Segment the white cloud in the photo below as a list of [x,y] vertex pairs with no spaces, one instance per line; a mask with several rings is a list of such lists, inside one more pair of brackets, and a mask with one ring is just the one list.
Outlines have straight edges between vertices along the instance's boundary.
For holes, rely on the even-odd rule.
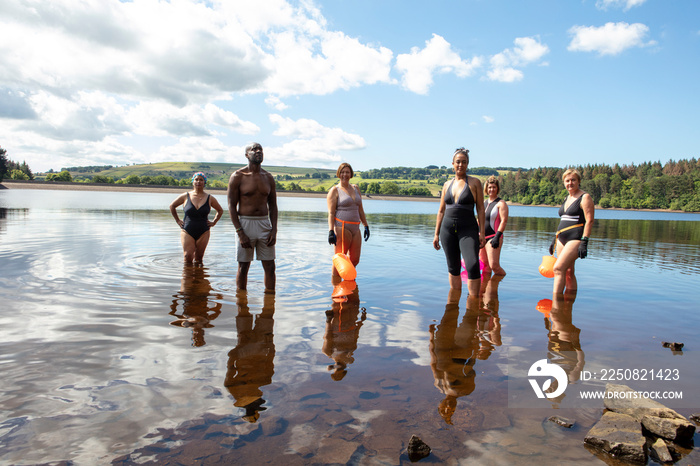
[[642,5],[647,0],[596,0],[596,7],[602,10],[606,10],[611,7],[616,8],[623,8],[624,11],[627,11],[632,8],[638,6]]
[[538,38],[530,37],[521,37],[514,40],[515,46],[491,57],[490,62],[491,68],[487,74],[488,79],[493,81],[508,82],[512,82],[522,80],[524,75],[520,68],[539,61],[549,52],[548,46],[539,42]]
[[267,105],[272,107],[280,111],[286,110],[289,106],[283,102],[282,102],[280,98],[276,96],[269,96],[264,100]]
[[395,68],[402,74],[401,84],[403,88],[419,94],[426,94],[433,83],[433,75],[438,74],[453,73],[460,77],[466,77],[472,75],[477,68],[481,66],[483,60],[479,57],[475,57],[470,60],[464,60],[456,53],[445,39],[434,33],[432,38],[426,42],[424,48],[412,47],[410,54],[401,54],[397,56]]
[[573,26],[569,31],[573,38],[567,49],[571,51],[597,52],[601,55],[617,55],[629,48],[636,47],[644,47],[656,44],[656,41],[651,41],[645,42],[645,38],[650,29],[645,25],[640,23],[629,24],[625,22],[614,23],[610,22],[600,27]]
[[[375,83],[396,83],[390,76],[393,54],[388,48],[365,43],[340,31],[329,30],[325,18],[312,2],[291,3],[287,0],[260,0],[253,2],[179,0],[170,2],[146,0],[55,0],[46,4],[33,0],[6,0],[0,3],[0,55],[4,60],[0,72],[0,137],[13,139],[15,158],[34,153],[33,147],[17,145],[17,132],[36,133],[29,141],[57,149],[50,141],[74,141],[81,151],[90,152],[84,145],[94,144],[95,154],[103,150],[98,144],[110,138],[135,136],[176,138],[175,154],[194,138],[202,138],[203,151],[210,146],[215,158],[220,150],[209,138],[222,139],[227,132],[254,134],[261,130],[257,125],[215,105],[214,101],[231,100],[235,94],[261,94],[266,103],[280,112],[288,107],[280,98],[306,94],[322,95]],[[139,149],[126,147],[123,152],[137,154]],[[165,156],[165,152],[151,154],[155,159]],[[66,158],[76,154],[67,148]],[[32,167],[38,171],[54,166]]]
[[375,48],[361,44],[357,39],[348,37],[341,33],[324,31],[320,36],[313,36],[292,29],[277,33],[271,33],[270,38],[271,45],[274,50],[274,57],[270,61],[274,71],[258,90],[281,96],[304,94],[313,94],[320,95],[329,94],[340,89],[348,89],[366,84],[375,84],[379,82],[390,82],[391,61],[394,54],[388,49],[383,47]]
[[485,115],[481,117],[485,123],[493,123],[495,120],[496,119],[490,116]]
[[277,128],[273,135],[292,139],[278,148],[271,150],[266,149],[266,159],[269,159],[267,153],[273,153],[272,159],[276,164],[287,165],[291,162],[315,163],[321,166],[328,166],[331,162],[336,163],[341,159],[337,151],[356,151],[366,148],[366,142],[361,136],[346,132],[340,128],[330,128],[310,119],[303,119],[293,120],[277,114],[270,114],[269,119]]

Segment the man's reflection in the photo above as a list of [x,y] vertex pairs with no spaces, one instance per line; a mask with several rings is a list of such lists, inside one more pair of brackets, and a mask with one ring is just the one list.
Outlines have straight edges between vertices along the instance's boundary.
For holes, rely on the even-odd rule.
[[489,290],[488,307],[482,307],[478,297],[467,296],[466,312],[461,322],[459,322],[459,303],[462,291],[453,289],[449,292],[444,314],[439,324],[430,326],[430,339],[429,348],[431,356],[431,367],[435,381],[435,386],[446,396],[439,404],[438,410],[446,423],[452,425],[452,417],[456,409],[458,398],[471,394],[475,388],[475,366],[477,359],[486,360],[497,346],[501,345],[500,322],[498,317],[497,282],[493,282],[497,286]]
[[355,284],[351,292],[340,299],[334,297],[332,308],[326,312],[326,323],[322,351],[335,362],[327,367],[331,371],[331,378],[337,382],[347,375],[347,366],[354,362],[353,354],[357,347],[360,329],[366,317],[366,310],[360,307],[359,291]]
[[[580,329],[573,325],[573,306],[576,296],[576,291],[567,291],[563,294],[554,294],[548,316],[546,310],[546,300],[539,301],[543,307],[540,311],[545,313],[545,326],[548,331],[548,358],[550,362],[558,365],[563,368],[567,375],[569,384],[578,381],[585,364],[584,354],[580,342]],[[558,397],[549,399],[558,404],[565,398],[565,393]],[[556,380],[553,380],[553,385],[546,391],[550,393],[557,389]]]
[[245,414],[242,418],[254,424],[260,416],[259,412],[267,409],[262,405],[266,402],[262,397],[263,393],[260,387],[271,384],[274,371],[274,361],[275,351],[273,329],[274,325],[275,293],[265,293],[261,314],[255,315],[250,313],[246,290],[239,290],[237,294],[238,313],[236,317],[236,323],[238,339],[237,345],[228,353],[227,373],[224,384],[235,400],[234,406],[245,409]]
[[185,264],[183,270],[180,291],[174,295],[170,314],[178,318],[170,324],[191,329],[193,346],[198,347],[205,345],[204,334],[204,329],[214,327],[211,323],[221,312],[222,302],[213,302],[213,299],[222,300],[224,295],[211,293],[212,287],[208,278],[207,268],[201,265]]

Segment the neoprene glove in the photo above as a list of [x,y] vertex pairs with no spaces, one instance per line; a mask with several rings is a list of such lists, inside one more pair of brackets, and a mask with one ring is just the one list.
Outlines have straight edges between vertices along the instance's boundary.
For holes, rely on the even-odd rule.
[[370,233],[369,226],[365,226],[364,231],[364,241],[367,241],[369,239],[370,235]]
[[580,242],[578,249],[578,257],[582,259],[586,258],[587,256],[588,237],[583,237]]
[[498,231],[494,234],[496,235],[491,239],[490,243],[492,247],[492,248],[496,249],[499,247],[500,243],[500,239],[502,235],[502,232]]
[[553,255],[554,253],[555,248],[556,244],[556,239],[557,241],[556,235],[555,237],[552,241],[549,247],[548,252],[549,250],[550,255]]
[[335,245],[337,241],[337,239],[334,230],[329,230],[328,239],[328,243],[332,245]]

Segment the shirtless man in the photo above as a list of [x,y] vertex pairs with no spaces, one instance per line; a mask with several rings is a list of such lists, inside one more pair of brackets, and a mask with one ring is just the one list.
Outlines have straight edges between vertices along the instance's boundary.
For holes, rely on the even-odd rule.
[[261,168],[263,157],[263,147],[258,143],[252,143],[246,147],[245,155],[248,160],[248,166],[238,170],[231,175],[228,186],[228,206],[231,219],[239,238],[238,256],[238,269],[236,282],[238,290],[246,290],[249,267],[255,253],[256,258],[261,261],[264,272],[265,292],[275,292],[275,247],[277,231],[278,210],[276,200],[275,182],[271,174]]

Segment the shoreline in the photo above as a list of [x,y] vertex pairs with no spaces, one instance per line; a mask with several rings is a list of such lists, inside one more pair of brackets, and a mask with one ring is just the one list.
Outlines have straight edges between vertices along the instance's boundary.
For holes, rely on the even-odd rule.
[[[59,182],[29,181],[3,180],[0,184],[0,191],[4,189],[28,189],[51,190],[96,191],[119,192],[171,193],[189,189],[184,186],[161,186],[91,183]],[[432,202],[439,202],[439,197],[412,196],[376,195],[364,194],[362,198],[372,200],[403,201]],[[685,212],[680,210],[662,209],[639,209],[605,208],[596,205],[594,209],[604,211],[625,211],[656,212],[679,213],[696,214],[699,212]],[[327,193],[315,192],[303,192],[277,191],[277,195],[281,197],[302,197],[325,198]],[[528,205],[507,201],[507,206],[538,207],[558,207],[549,205]],[[207,191],[226,195],[227,188],[207,188]]]
[[[162,193],[177,193],[189,190],[192,187],[178,186],[160,186],[94,183],[56,182],[30,181],[2,180],[0,184],[0,190],[7,189],[65,190],[84,191],[127,192]],[[379,200],[406,201],[440,202],[438,198],[434,197],[411,196],[369,195],[364,194],[362,199]],[[277,191],[278,197],[301,197],[326,198],[327,193],[323,192],[295,191]],[[227,188],[218,188],[206,187],[207,192],[226,195]]]

